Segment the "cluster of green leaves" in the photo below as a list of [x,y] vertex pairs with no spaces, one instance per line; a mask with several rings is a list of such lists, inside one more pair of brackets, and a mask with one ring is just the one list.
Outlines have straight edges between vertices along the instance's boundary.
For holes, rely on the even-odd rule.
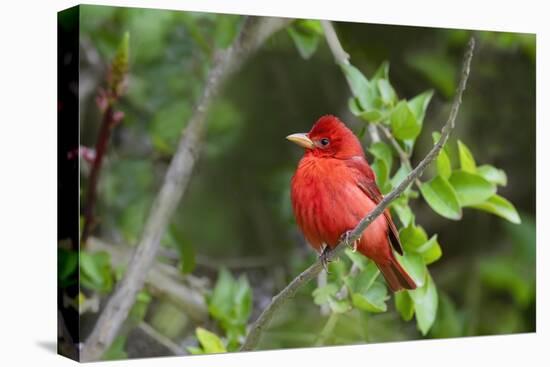
[[223,268],[219,272],[217,281],[211,295],[207,297],[208,309],[210,315],[215,321],[225,336],[221,338],[213,332],[201,328],[197,328],[196,335],[202,347],[191,347],[187,349],[193,354],[214,353],[228,351],[236,351],[241,344],[246,333],[246,326],[252,310],[252,291],[248,281],[244,274],[235,279],[227,269]]
[[82,286],[90,290],[99,292],[104,294],[109,293],[112,289],[114,281],[114,277],[113,270],[111,266],[110,257],[108,253],[102,251],[93,253],[82,251],[80,253],[80,281]]
[[[446,218],[455,220],[462,219],[462,208],[468,207],[485,211],[501,217],[513,223],[520,223],[520,218],[514,206],[505,198],[497,194],[497,187],[507,185],[507,176],[504,171],[488,164],[477,166],[473,154],[467,146],[459,140],[458,145],[459,167],[453,169],[449,155],[449,148],[445,146],[437,158],[437,175],[428,182],[424,183],[419,187],[423,197],[435,212]],[[439,134],[433,133],[434,143],[439,139]]]
[[[485,211],[502,217],[513,223],[520,223],[520,218],[513,205],[497,193],[497,186],[505,186],[508,180],[504,171],[490,165],[478,166],[470,149],[463,142],[458,141],[459,168],[453,168],[449,146],[445,146],[437,158],[435,176],[427,182],[416,182],[420,193],[410,187],[396,200],[392,203],[391,208],[402,224],[399,236],[404,249],[404,256],[396,255],[399,261],[415,281],[419,288],[396,293],[394,299],[395,307],[403,319],[407,321],[415,317],[418,328],[423,335],[427,334],[435,322],[439,303],[437,287],[427,267],[442,257],[442,250],[436,234],[429,236],[423,228],[418,224],[409,204],[409,200],[422,197],[435,212],[445,218],[456,220],[462,219],[462,209],[467,207]],[[389,142],[379,141],[372,143],[368,149],[374,158],[372,165],[378,185],[384,195],[396,187],[412,169],[410,161],[416,140],[422,131],[427,108],[433,95],[433,90],[425,91],[410,99],[400,99],[389,79],[389,66],[387,62],[382,63],[369,80],[357,67],[346,61],[339,64],[352,93],[348,103],[350,111],[365,123],[358,134],[363,136],[369,124],[379,124],[379,128],[390,133]],[[348,256],[360,271],[357,276],[347,272],[345,265],[332,265],[334,272],[329,283],[313,291],[314,302],[319,305],[328,305],[333,313],[343,313],[355,308],[371,313],[387,312],[388,292],[375,264],[361,256],[347,250]],[[302,56],[307,59],[315,50],[318,41],[320,25],[314,22],[306,23],[302,21],[296,23],[289,32]],[[450,83],[443,79],[439,80],[449,95],[454,87],[454,72],[446,72],[441,75],[451,76]],[[392,173],[395,155],[399,157],[400,166]],[[434,145],[439,139],[441,134],[433,132]]]
[[58,280],[60,288],[65,288],[77,283],[79,280],[82,287],[90,291],[106,294],[111,291],[115,280],[115,272],[111,265],[110,256],[107,252],[102,251],[98,252],[78,251],[60,248],[58,250]]

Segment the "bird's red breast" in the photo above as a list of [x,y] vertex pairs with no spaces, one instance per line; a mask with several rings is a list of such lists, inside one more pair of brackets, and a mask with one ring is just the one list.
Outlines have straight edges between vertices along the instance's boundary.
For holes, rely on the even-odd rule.
[[[383,198],[375,182],[375,176],[366,159],[360,143],[356,136],[336,117],[328,115],[320,118],[309,133],[289,135],[289,139],[306,148],[304,156],[300,161],[291,182],[291,197],[294,214],[298,225],[311,246],[320,251],[324,244],[332,248],[337,245],[342,235],[356,226]],[[370,258],[378,265],[392,290],[407,289],[415,289],[415,284],[401,267],[393,255],[392,246],[397,252],[402,252],[397,230],[387,209],[384,214],[376,218],[362,234],[357,247],[358,251]]]

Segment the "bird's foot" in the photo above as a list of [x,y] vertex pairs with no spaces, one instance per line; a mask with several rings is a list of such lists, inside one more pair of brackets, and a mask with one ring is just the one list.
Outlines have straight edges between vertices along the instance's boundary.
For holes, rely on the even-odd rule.
[[342,241],[348,246],[352,249],[352,252],[356,252],[359,241],[360,240],[356,240],[352,242],[354,243],[350,243],[350,239],[352,231],[350,230],[347,231],[341,235],[340,240],[341,241]]
[[327,245],[325,245],[320,255],[319,256],[321,262],[324,269],[327,273],[330,273],[328,269],[328,265],[329,261],[328,256],[331,251],[330,247]]

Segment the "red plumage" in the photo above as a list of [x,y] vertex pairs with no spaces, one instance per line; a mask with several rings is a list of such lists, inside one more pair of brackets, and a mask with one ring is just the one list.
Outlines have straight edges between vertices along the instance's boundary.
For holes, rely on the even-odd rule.
[[[321,251],[324,244],[331,248],[337,245],[342,235],[351,230],[382,200],[382,195],[375,181],[375,175],[367,161],[360,143],[356,136],[337,118],[329,114],[320,118],[308,133],[291,135],[287,138],[306,148],[304,156],[300,161],[291,182],[291,197],[293,210],[296,220],[306,239],[315,250]],[[402,253],[398,232],[388,209],[383,214],[376,218],[363,233],[357,245],[357,250],[375,262],[392,291],[417,288],[415,283],[401,266],[395,257],[393,250]]]

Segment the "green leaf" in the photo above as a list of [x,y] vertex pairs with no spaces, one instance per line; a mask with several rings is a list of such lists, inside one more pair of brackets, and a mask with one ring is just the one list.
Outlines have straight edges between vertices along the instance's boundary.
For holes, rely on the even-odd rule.
[[364,112],[361,107],[357,98],[353,97],[348,99],[348,107],[352,113],[353,114],[356,116],[359,116]]
[[421,254],[425,264],[428,265],[433,263],[438,260],[442,256],[442,252],[441,247],[437,240],[437,235],[433,235],[425,244],[418,248],[418,252]]
[[393,159],[392,150],[389,145],[381,141],[373,143],[369,148],[369,151],[374,157],[384,161],[387,167],[389,172],[391,171]]
[[215,334],[203,328],[199,327],[196,330],[196,335],[205,353],[222,353],[227,351],[223,343],[219,337]]
[[419,134],[421,130],[421,125],[411,110],[409,106],[405,101],[400,101],[397,105],[392,112],[390,118],[392,131],[394,136],[398,139],[403,140],[411,139],[415,139]]
[[89,289],[105,293],[110,291],[112,287],[113,279],[110,262],[110,255],[105,251],[93,253],[83,252],[80,253],[80,281],[83,286]]
[[496,193],[496,187],[481,176],[477,174],[470,173],[462,170],[457,170],[452,173],[449,181],[456,192],[460,206],[470,206],[480,204],[484,202]]
[[379,122],[384,119],[386,115],[379,110],[375,109],[371,109],[373,110],[365,111],[361,112],[358,116],[363,120],[367,122],[375,123]]
[[187,274],[192,272],[196,265],[195,256],[195,250],[190,241],[186,239],[182,232],[174,225],[172,225],[169,232],[173,237],[175,243],[179,252],[180,260],[180,269],[183,274]]
[[235,287],[234,304],[234,319],[240,324],[246,324],[252,310],[252,290],[248,281],[244,274],[239,277]]
[[420,190],[424,199],[436,213],[446,218],[454,220],[458,220],[462,217],[462,213],[457,194],[449,182],[445,179],[438,175],[428,182],[421,185]]
[[332,298],[330,298],[328,302],[329,306],[334,313],[344,313],[350,310],[351,306],[348,300],[336,300]]
[[417,326],[423,335],[427,334],[434,322],[437,316],[438,300],[437,290],[432,278],[428,272],[426,272],[426,279],[424,285],[412,291],[407,291],[409,294],[414,304],[416,320],[417,320]]
[[440,176],[446,180],[448,180],[450,177],[452,173],[452,169],[450,160],[446,152],[442,149],[439,153],[437,158],[436,161],[437,171],[439,175]]
[[348,257],[353,263],[355,266],[359,267],[359,269],[363,270],[365,269],[369,262],[368,258],[358,252],[354,252],[350,249],[346,247],[345,252]]
[[317,288],[313,291],[312,295],[314,299],[314,303],[318,305],[321,305],[327,303],[332,296],[333,296],[337,293],[338,289],[337,285],[333,283],[328,283],[328,284],[322,287]]
[[403,256],[396,254],[398,261],[411,277],[414,281],[417,287],[423,287],[426,277],[427,269],[425,264],[421,255],[416,254],[412,253],[405,253]]
[[392,206],[393,209],[397,215],[403,226],[406,227],[413,223],[414,219],[414,215],[408,204],[408,201],[406,197],[402,197],[404,198],[397,199],[393,201]]
[[504,170],[495,167],[490,165],[484,165],[477,167],[477,173],[491,183],[503,186],[507,186],[507,176]]
[[372,80],[387,79],[389,79],[389,62],[385,61],[380,64],[380,65],[372,77]]
[[68,281],[70,277],[74,274],[78,267],[78,252],[74,251],[66,250],[62,248],[58,248],[58,282],[62,284]]
[[403,291],[401,292],[396,292],[394,298],[395,306],[397,310],[400,314],[403,320],[407,321],[411,320],[414,314],[414,305],[411,297],[407,291]]
[[320,21],[314,20],[298,20],[288,27],[287,30],[301,56],[305,59],[309,59],[315,52],[318,46],[322,32]]
[[397,95],[390,83],[389,80],[385,79],[380,79],[378,80],[377,81],[377,86],[380,93],[380,95],[384,104],[390,106],[394,104],[397,100]]
[[410,225],[410,226],[403,228],[400,232],[400,240],[406,252],[415,253],[421,255],[425,264],[429,264],[435,262],[441,257],[442,253],[439,243],[437,241],[437,234],[428,239],[427,235],[423,228],[419,226]]
[[518,213],[513,204],[503,197],[496,194],[487,199],[485,202],[479,204],[473,205],[474,208],[488,212],[494,214],[503,218],[513,223],[517,224],[521,224],[521,219]]
[[[452,168],[450,159],[447,153],[446,144],[441,151],[440,151],[436,160],[436,163],[438,174],[445,179],[448,180],[452,172]],[[433,132],[432,135],[434,146],[438,142],[441,136],[440,132]]]
[[209,312],[216,318],[222,320],[227,319],[231,316],[231,312],[233,304],[234,284],[234,279],[227,269],[223,268],[219,272],[217,281],[211,297],[210,296],[208,307]]
[[385,312],[387,309],[386,300],[389,298],[387,294],[387,290],[385,286],[380,282],[376,282],[364,293],[352,293],[352,302],[354,306],[360,309],[370,312],[376,313]]
[[370,84],[368,80],[359,69],[354,66],[350,64],[340,64],[341,67],[351,89],[353,94],[357,99],[362,110],[370,110],[375,108],[373,101],[374,96],[371,90]]
[[428,90],[418,95],[409,101],[407,103],[410,109],[414,115],[419,124],[422,125],[428,105],[433,95],[433,90]]
[[458,143],[459,156],[461,168],[463,171],[475,174],[477,170],[476,169],[476,163],[471,152],[467,146],[459,140]]
[[425,243],[429,240],[424,229],[419,226],[411,225],[401,229],[399,233],[400,242],[402,243],[403,247],[406,252],[417,252],[417,249],[421,247]]
[[379,269],[374,262],[369,260],[364,268],[357,276],[353,278],[349,278],[348,285],[354,293],[363,293],[367,292],[374,283],[380,273]]
[[376,158],[372,164],[371,163],[371,167],[375,174],[376,183],[381,188],[381,192],[385,190],[382,190],[386,185],[389,179],[389,170],[386,164],[383,160]]

